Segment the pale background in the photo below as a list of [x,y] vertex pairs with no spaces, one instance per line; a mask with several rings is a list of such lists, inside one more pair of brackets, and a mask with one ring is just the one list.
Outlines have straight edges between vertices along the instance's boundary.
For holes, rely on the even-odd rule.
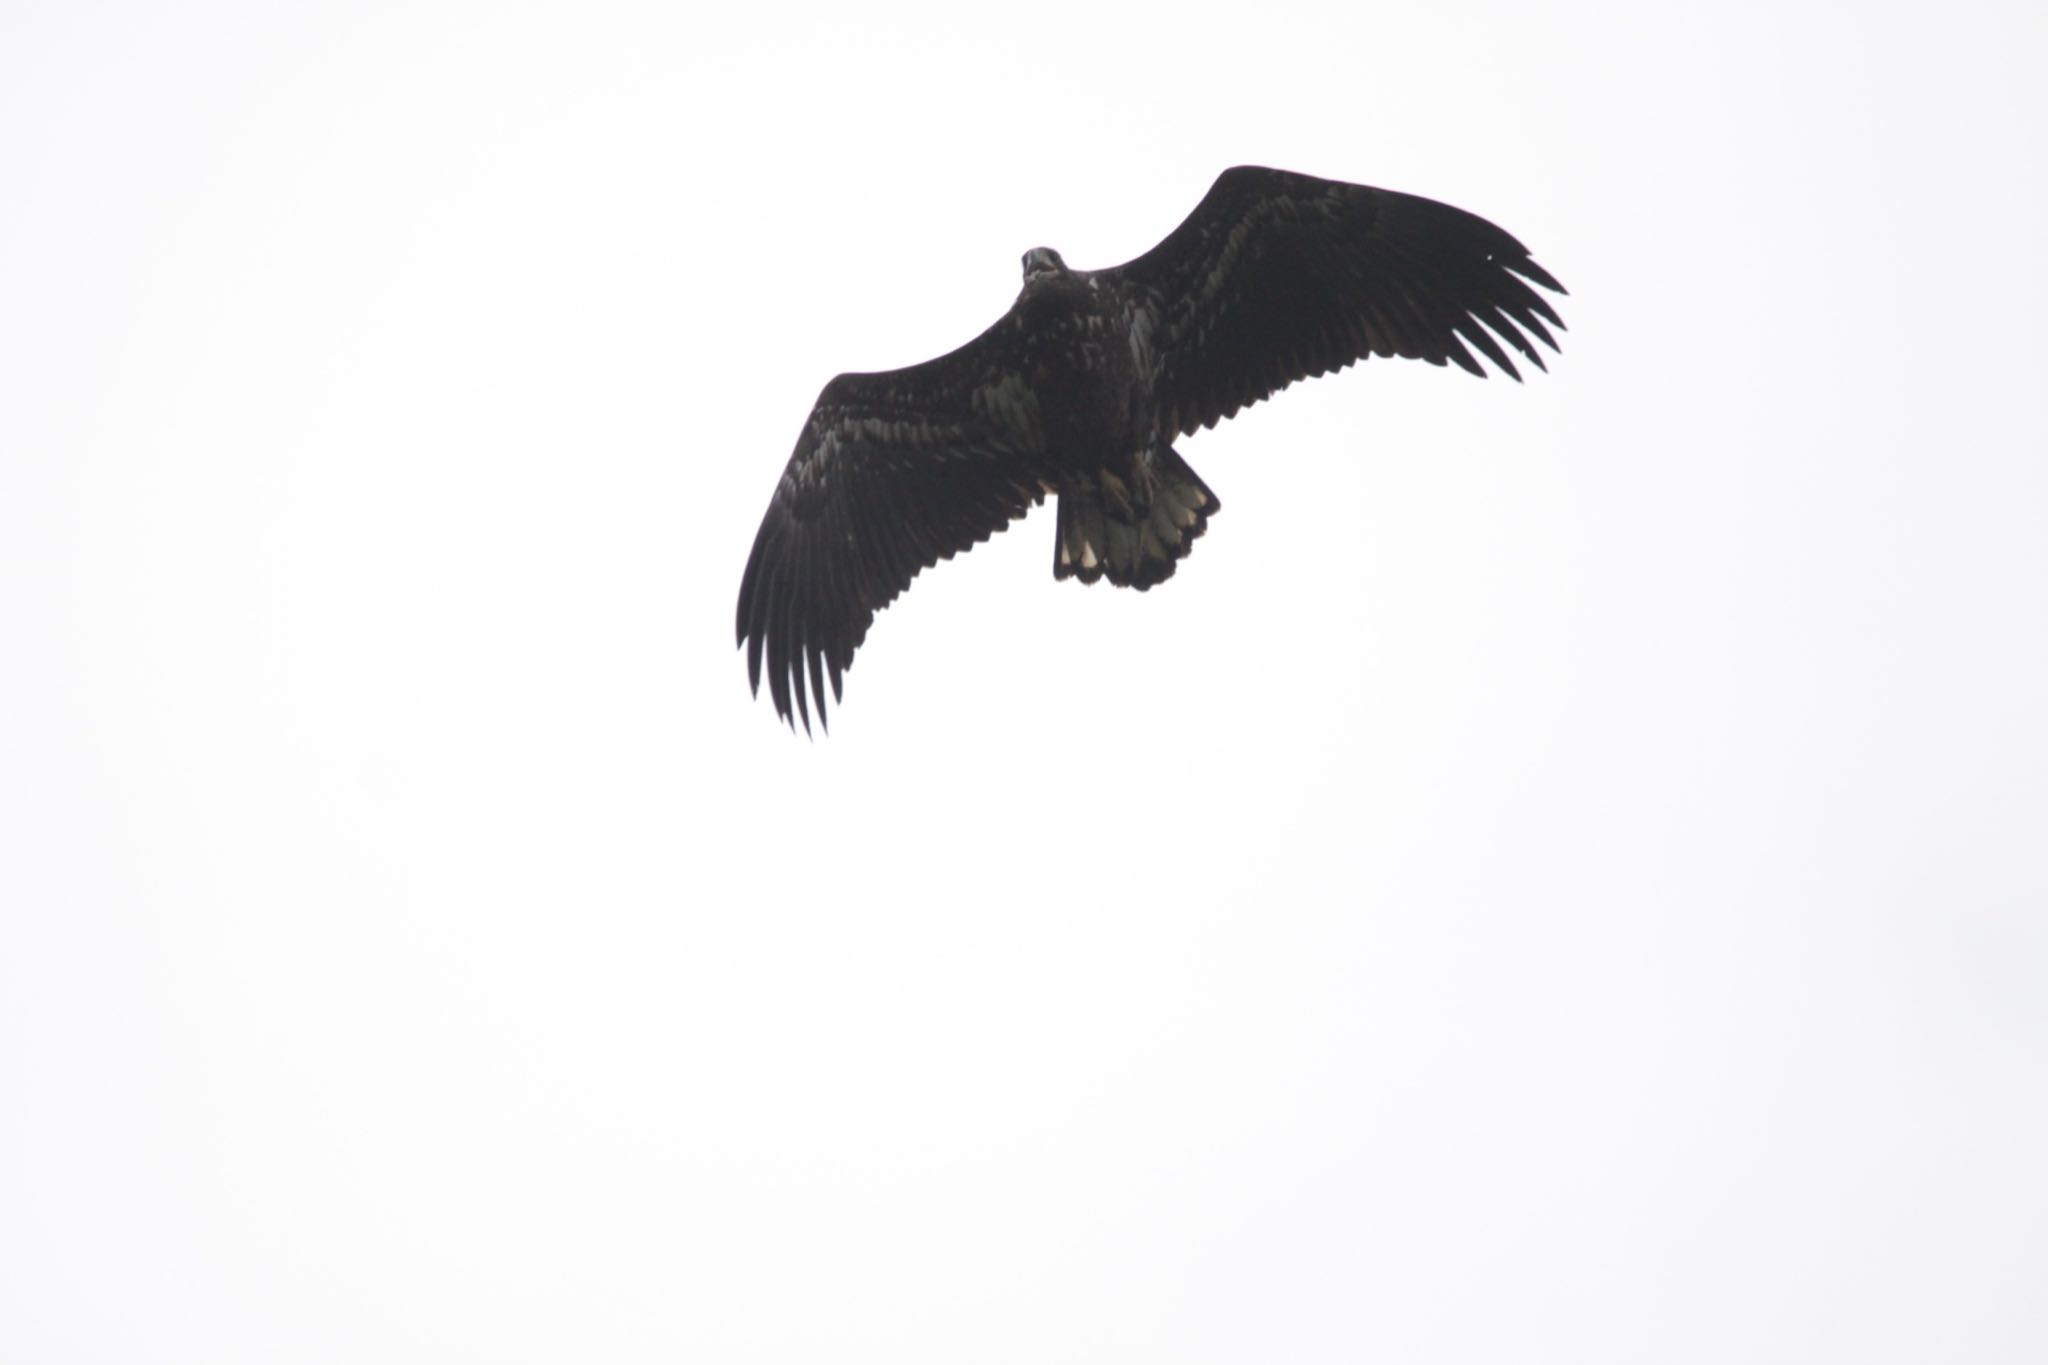
[[[2028,1362],[2048,1359],[2048,347],[2047,22],[2039,5],[1022,5],[693,14],[684,6],[15,4],[0,15],[0,1350],[13,1362]],[[1225,507],[1175,581],[1147,596],[1052,583],[1049,512],[925,578],[876,623],[827,741],[792,737],[746,692],[731,610],[749,541],[810,402],[831,373],[922,361],[1005,309],[1030,245],[1101,267],[1144,251],[1242,160],[1428,193],[1497,219],[1570,286],[1564,356],[1526,385],[1379,361],[1300,388],[1182,446]]]

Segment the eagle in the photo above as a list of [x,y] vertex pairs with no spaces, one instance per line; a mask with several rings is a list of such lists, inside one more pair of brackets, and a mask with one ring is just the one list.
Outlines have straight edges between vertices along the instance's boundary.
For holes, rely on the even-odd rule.
[[1170,578],[1221,505],[1173,444],[1301,380],[1340,370],[1369,356],[1414,358],[1487,376],[1481,358],[1519,382],[1510,348],[1539,369],[1563,322],[1538,290],[1567,292],[1512,235],[1474,214],[1422,197],[1254,165],[1225,170],[1185,221],[1149,252],[1113,269],[1075,270],[1048,246],[1022,255],[1022,288],[1008,312],[973,340],[933,360],[894,371],[840,374],[825,385],[804,425],[752,545],[738,596],[737,631],[755,696],[765,673],[777,713],[792,728],[826,724],[826,690],[840,703],[843,677],[876,617],[924,569],[984,541],[1051,495],[1057,498],[1053,577],[1147,589]]

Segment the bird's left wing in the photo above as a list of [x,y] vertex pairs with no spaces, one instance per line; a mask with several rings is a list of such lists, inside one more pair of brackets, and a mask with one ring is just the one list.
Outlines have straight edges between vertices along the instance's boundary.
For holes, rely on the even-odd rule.
[[1501,340],[1541,369],[1537,340],[1556,349],[1547,324],[1562,329],[1558,315],[1532,285],[1563,293],[1563,288],[1509,233],[1469,212],[1416,196],[1255,166],[1225,170],[1190,216],[1149,253],[1102,274],[1114,277],[1145,308],[1161,363],[1156,394],[1168,427],[1189,435],[1302,379],[1331,372],[1371,355],[1411,357],[1485,374],[1474,350],[1512,377],[1520,377]]
[[917,366],[889,372],[841,374],[826,385],[806,422],[755,539],[740,589],[736,626],[738,642],[746,647],[750,683],[758,695],[764,666],[778,715],[809,730],[812,704],[824,725],[827,677],[836,702],[844,674],[878,611],[905,589],[919,571],[977,544],[1030,510],[1045,496],[1038,411],[1027,385],[1004,368],[999,335],[1008,318],[955,352]]

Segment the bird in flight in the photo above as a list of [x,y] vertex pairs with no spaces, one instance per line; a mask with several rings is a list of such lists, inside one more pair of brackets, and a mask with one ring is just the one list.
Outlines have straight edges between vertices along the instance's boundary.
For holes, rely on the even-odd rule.
[[1519,381],[1509,348],[1540,369],[1562,321],[1538,290],[1566,291],[1509,233],[1466,211],[1416,196],[1258,166],[1226,169],[1186,220],[1150,251],[1116,268],[1075,271],[1046,246],[1024,253],[1022,290],[1007,313],[971,342],[928,362],[888,372],[840,374],[825,386],[805,423],[753,543],[738,597],[737,634],[757,696],[764,672],[778,715],[791,725],[825,724],[827,681],[834,701],[875,616],[924,569],[982,542],[1052,494],[1057,500],[1053,576],[1146,589],[1169,578],[1221,504],[1172,444],[1290,385],[1372,356],[1416,358],[1486,376],[1481,357]]

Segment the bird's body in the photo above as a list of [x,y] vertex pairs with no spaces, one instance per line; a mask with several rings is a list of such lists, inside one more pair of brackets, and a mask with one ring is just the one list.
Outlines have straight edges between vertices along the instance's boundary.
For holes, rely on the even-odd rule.
[[1006,315],[967,345],[918,367],[834,378],[820,395],[757,536],[739,595],[738,632],[757,689],[764,665],[778,713],[808,727],[813,703],[823,721],[827,677],[834,695],[875,614],[922,570],[1001,529],[1051,492],[1059,499],[1053,574],[1146,589],[1170,576],[1220,505],[1172,443],[1300,379],[1340,368],[1368,355],[1405,355],[1485,373],[1467,345],[1519,379],[1496,335],[1540,367],[1531,335],[1556,348],[1544,324],[1563,325],[1525,280],[1563,292],[1512,237],[1475,216],[1428,200],[1259,167],[1227,170],[1188,220],[1150,253],[1113,270],[1073,271],[1048,247],[1025,253],[1023,289]]
[[[1055,543],[1054,575],[1093,582],[1106,574],[1117,584],[1145,589],[1169,576],[1217,503],[1170,447],[1173,433],[1162,430],[1156,397],[1157,355],[1149,343],[1150,312],[1144,299],[1132,297],[1112,275],[1069,271],[1048,249],[1037,249],[1054,264],[1029,270],[1017,303],[1001,325],[1011,331],[1023,389],[1036,416],[1035,445],[1044,463],[1042,480],[1059,499],[1059,529]],[[1153,512],[1163,490],[1171,503]]]
[[1033,397],[1046,453],[1055,462],[1075,465],[1127,459],[1149,435],[1147,384],[1130,344],[1130,320],[1122,301],[1092,278],[1063,270],[1042,272],[1028,279],[1005,325],[1020,362],[1021,378]]

